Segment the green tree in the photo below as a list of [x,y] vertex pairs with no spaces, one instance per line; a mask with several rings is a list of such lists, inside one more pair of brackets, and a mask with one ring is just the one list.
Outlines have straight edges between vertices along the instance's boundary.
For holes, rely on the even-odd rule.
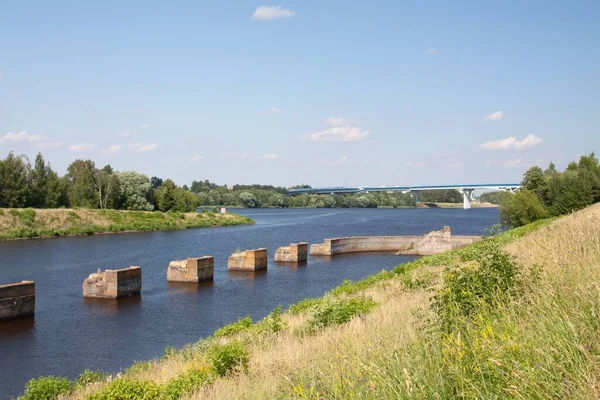
[[154,207],[150,201],[152,193],[152,184],[148,176],[132,171],[117,173],[120,190],[121,204],[122,209],[133,210],[152,211]]
[[62,206],[66,206],[66,200],[63,185],[57,173],[53,171],[49,163],[46,163],[42,154],[38,153],[36,157],[34,165],[30,175],[30,188],[31,192],[28,201],[28,206],[36,208],[56,208]]
[[11,151],[6,158],[0,162],[0,207],[26,207],[30,193],[28,182],[31,168],[30,164],[25,156],[16,156]]
[[258,207],[258,204],[257,199],[255,195],[249,192],[243,192],[239,194],[239,198],[242,202],[244,206],[250,208],[254,208]]
[[99,203],[98,192],[96,189],[94,181],[94,175],[96,170],[95,163],[90,160],[82,160],[78,159],[71,163],[67,168],[68,192],[68,198],[70,206],[77,207],[96,208]]
[[168,211],[172,209],[176,206],[175,192],[177,188],[176,184],[170,179],[166,179],[162,185],[155,190],[154,198],[158,209],[164,212]]
[[505,226],[512,227],[516,227],[525,225],[548,216],[548,212],[536,194],[526,189],[522,189],[513,195],[505,196],[501,201],[499,210],[500,222]]

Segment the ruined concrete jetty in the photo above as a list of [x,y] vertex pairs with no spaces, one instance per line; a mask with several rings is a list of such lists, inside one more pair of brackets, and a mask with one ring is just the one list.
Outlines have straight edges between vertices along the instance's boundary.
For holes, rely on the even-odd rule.
[[82,286],[83,292],[83,297],[98,298],[111,298],[115,299],[124,297],[140,295],[142,283],[142,274],[141,267],[137,266],[132,266],[128,268],[116,270],[106,270],[102,272],[99,270],[95,273],[90,274],[84,281]]
[[307,260],[307,253],[308,248],[307,243],[303,242],[298,243],[293,243],[288,246],[280,247],[277,250],[275,254],[275,262],[291,262],[295,263],[302,262]]
[[259,249],[249,250],[233,253],[228,260],[228,270],[251,271],[255,271],[262,270],[267,268],[267,251],[264,247]]
[[434,231],[422,236],[383,236],[361,237],[350,237],[329,239],[325,239],[324,243],[311,245],[310,250],[310,255],[325,255],[329,256],[339,254],[361,252],[383,252],[392,251],[396,252],[400,255],[417,255],[422,256],[436,254],[452,249],[459,248],[480,240],[481,236],[452,236],[450,227],[446,226],[441,231]]
[[35,283],[32,281],[21,281],[23,282],[3,285],[0,285],[0,321],[5,321],[35,316]]
[[167,281],[176,282],[191,282],[212,281],[214,272],[214,257],[210,256],[206,256],[199,258],[189,258],[185,260],[170,261],[167,271]]

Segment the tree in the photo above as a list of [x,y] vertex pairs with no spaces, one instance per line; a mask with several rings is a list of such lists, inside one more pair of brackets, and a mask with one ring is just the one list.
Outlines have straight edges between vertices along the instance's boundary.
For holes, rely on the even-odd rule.
[[151,185],[153,189],[157,189],[159,187],[163,184],[163,180],[160,178],[156,177],[152,177],[150,181],[151,181]]
[[164,212],[168,211],[174,208],[176,204],[175,193],[177,187],[171,179],[167,179],[160,187],[155,190],[155,195],[154,195],[157,208]]
[[135,210],[152,211],[154,208],[150,201],[152,192],[152,184],[148,176],[133,171],[117,173],[117,176],[120,188],[121,206],[123,209],[130,210]]
[[255,196],[251,193],[247,192],[241,192],[239,196],[240,199],[244,205],[246,207],[250,208],[254,208],[258,206],[257,200]]
[[41,153],[37,153],[34,165],[30,175],[30,196],[28,200],[28,206],[36,208],[56,208],[62,206],[66,206],[66,200],[63,186],[57,173],[53,171],[49,163],[46,163]]
[[522,189],[513,195],[503,197],[499,207],[500,215],[500,221],[502,225],[510,227],[516,227],[525,225],[548,216],[548,212],[536,194],[526,189]]
[[30,191],[28,185],[28,180],[31,168],[30,164],[25,156],[14,156],[14,152],[10,152],[6,158],[0,162],[0,207],[26,207]]
[[283,195],[279,193],[274,193],[273,195],[269,197],[268,204],[271,207],[284,208],[288,206],[288,202],[286,196]]
[[534,166],[527,170],[525,173],[521,184],[523,188],[537,193],[545,187],[546,182],[544,174],[541,168],[537,166]]
[[72,207],[78,207],[95,208],[99,203],[98,193],[94,181],[94,175],[96,170],[95,163],[90,160],[82,160],[78,159],[71,163],[67,168],[68,192],[68,198],[69,202]]
[[103,169],[98,169],[94,168],[92,176],[92,182],[94,186],[98,192],[99,208],[102,209],[107,208],[107,204],[115,190],[115,185],[116,187],[118,183],[118,179],[113,175],[113,170],[110,165],[106,165]]

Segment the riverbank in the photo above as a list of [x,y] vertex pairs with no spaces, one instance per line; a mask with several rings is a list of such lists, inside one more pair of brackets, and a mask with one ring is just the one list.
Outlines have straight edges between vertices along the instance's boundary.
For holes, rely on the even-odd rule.
[[0,209],[0,240],[86,235],[161,230],[184,229],[252,224],[255,222],[249,218],[232,213],[223,214],[210,212],[196,213],[171,213],[135,211],[82,209]]
[[544,221],[506,232],[459,250],[423,258],[354,283],[346,282],[320,298],[304,300],[283,312],[278,308],[258,323],[244,318],[219,330],[211,337],[177,350],[168,348],[161,359],[137,363],[116,377],[108,378],[101,373],[85,372],[75,384],[56,378],[32,381],[29,387],[30,393],[43,387],[58,387],[70,399],[115,399],[128,393],[140,398],[176,399],[181,397],[199,399],[244,398],[412,398],[489,397],[502,394],[524,398],[595,398],[596,383],[600,377],[595,363],[600,351],[600,333],[596,328],[596,317],[600,309],[597,293],[600,280],[600,204],[552,222]]

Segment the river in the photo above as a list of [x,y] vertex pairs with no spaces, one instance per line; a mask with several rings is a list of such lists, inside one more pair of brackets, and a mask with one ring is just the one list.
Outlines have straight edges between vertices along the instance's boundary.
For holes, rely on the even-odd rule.
[[[346,279],[356,280],[415,258],[385,253],[339,255],[332,258],[310,257],[307,263],[298,267],[274,264],[273,256],[277,247],[300,241],[316,243],[332,237],[369,235],[418,235],[450,225],[454,234],[479,235],[498,221],[498,210],[492,209],[289,209],[242,210],[238,212],[254,219],[257,225],[248,226],[16,241],[0,242],[0,284],[33,279],[36,283],[36,314],[34,319],[0,323],[0,399],[8,399],[21,393],[26,382],[33,377],[52,375],[74,378],[85,368],[114,372],[127,367],[134,362],[159,357],[167,346],[180,347],[209,335],[219,327],[246,315],[259,320],[280,304],[286,307],[304,298],[320,296]],[[117,300],[82,299],[82,281],[98,269],[116,269],[138,264],[143,270],[142,297]],[[211,255],[215,257],[214,283],[199,285],[166,283],[166,269],[170,260]],[[248,249],[266,246],[269,256],[269,269],[264,273],[227,272],[227,257],[237,249]]]

